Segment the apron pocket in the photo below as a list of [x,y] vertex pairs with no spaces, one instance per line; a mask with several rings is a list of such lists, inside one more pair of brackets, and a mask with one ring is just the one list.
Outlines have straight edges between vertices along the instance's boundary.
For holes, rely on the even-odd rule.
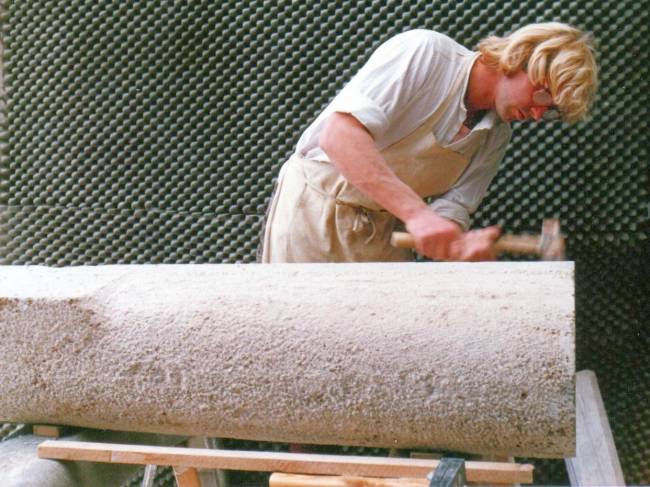
[[336,208],[336,227],[337,235],[348,261],[363,262],[398,261],[413,261],[413,254],[410,250],[394,248],[390,244],[390,237],[398,223],[397,219],[388,212],[371,210],[360,206],[354,206],[337,201]]

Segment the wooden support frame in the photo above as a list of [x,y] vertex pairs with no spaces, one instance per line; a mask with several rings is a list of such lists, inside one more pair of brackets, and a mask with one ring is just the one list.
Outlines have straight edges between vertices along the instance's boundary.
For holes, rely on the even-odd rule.
[[[273,473],[269,480],[269,487],[351,487],[376,485],[377,479],[365,477],[327,476],[320,476],[293,474]],[[381,480],[381,487],[428,487],[430,483],[426,478],[385,478]]]
[[66,434],[70,432],[71,428],[67,426],[54,425],[40,424],[34,424],[32,427],[32,431],[33,435],[54,438],[59,438]]
[[175,466],[173,469],[175,477],[178,487],[202,487],[202,485],[197,469],[190,467],[181,467]]
[[589,370],[584,370],[577,373],[576,380],[576,433],[577,437],[576,456],[565,460],[568,474],[572,486],[624,486],[625,482],[613,437],[595,373]]
[[[423,478],[438,466],[439,460],[422,460],[388,457],[370,457],[228,450],[211,450],[188,448],[114,444],[48,440],[38,445],[39,458],[126,464],[171,466],[178,471],[177,478],[180,487],[193,486],[196,469],[223,469],[293,473],[319,475],[345,475],[350,476]],[[467,482],[501,484],[532,483],[534,466],[527,464],[470,461],[466,464]]]

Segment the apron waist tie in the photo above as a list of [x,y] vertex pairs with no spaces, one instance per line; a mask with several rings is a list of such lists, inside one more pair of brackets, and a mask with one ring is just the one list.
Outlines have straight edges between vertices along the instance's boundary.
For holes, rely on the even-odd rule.
[[355,208],[356,210],[356,214],[352,230],[355,232],[361,232],[366,225],[370,225],[371,229],[371,233],[369,237],[364,240],[364,244],[369,244],[373,240],[376,235],[377,231],[376,226],[374,220],[371,215],[366,208],[360,206]]

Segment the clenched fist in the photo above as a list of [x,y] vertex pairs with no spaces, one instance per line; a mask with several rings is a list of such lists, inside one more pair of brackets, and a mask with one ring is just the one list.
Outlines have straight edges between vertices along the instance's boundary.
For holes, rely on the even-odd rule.
[[498,226],[493,226],[464,233],[457,224],[437,215],[428,209],[423,211],[406,221],[406,228],[413,237],[416,250],[423,255],[435,260],[448,261],[474,261],[495,260],[496,256],[493,244],[500,235],[500,230]]

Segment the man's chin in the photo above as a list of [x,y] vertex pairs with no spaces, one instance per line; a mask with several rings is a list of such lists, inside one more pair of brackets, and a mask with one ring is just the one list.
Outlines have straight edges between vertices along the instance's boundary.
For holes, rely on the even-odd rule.
[[502,121],[506,123],[510,123],[512,122],[514,118],[506,113],[504,113],[500,110],[496,110],[496,112],[498,116],[501,120]]

